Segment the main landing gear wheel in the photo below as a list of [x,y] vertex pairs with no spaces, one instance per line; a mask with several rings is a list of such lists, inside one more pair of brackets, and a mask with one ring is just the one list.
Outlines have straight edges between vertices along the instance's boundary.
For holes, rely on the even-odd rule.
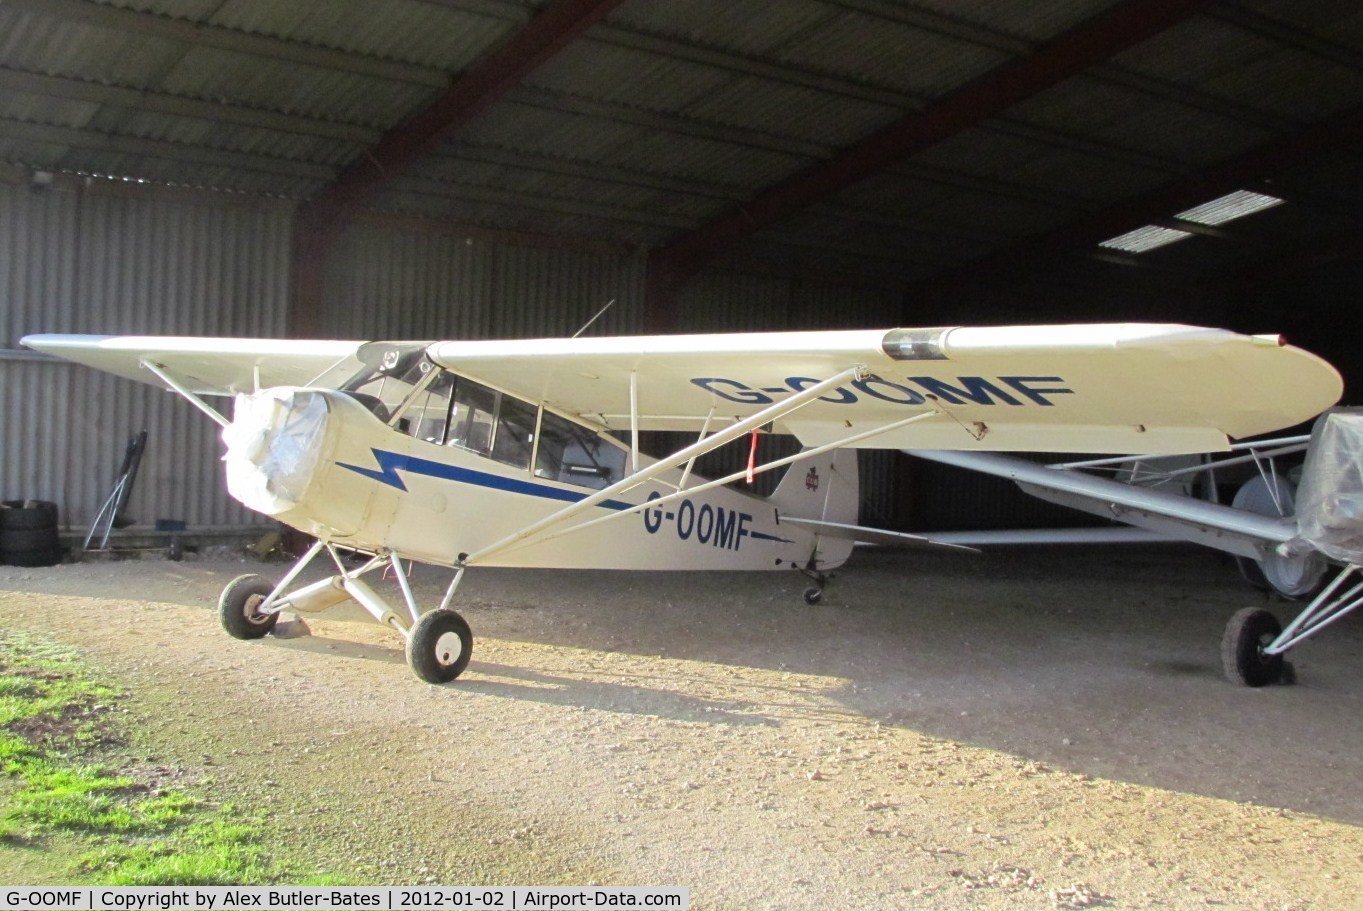
[[268,579],[258,575],[244,575],[235,579],[224,588],[219,601],[219,615],[222,626],[234,638],[245,640],[257,639],[263,637],[273,630],[278,620],[278,613],[263,613],[257,609],[275,587]]
[[821,586],[811,586],[804,591],[803,596],[805,603],[812,606],[819,604],[822,598],[823,590]]
[[1229,622],[1223,636],[1221,652],[1224,673],[1231,682],[1251,687],[1260,687],[1278,682],[1283,678],[1285,662],[1281,654],[1269,655],[1263,651],[1283,630],[1275,615],[1265,609],[1249,607],[1238,611]]
[[473,638],[470,627],[461,615],[451,609],[437,609],[423,615],[410,630],[406,646],[406,655],[409,665],[417,677],[427,683],[442,684],[454,680],[464,671],[471,657]]

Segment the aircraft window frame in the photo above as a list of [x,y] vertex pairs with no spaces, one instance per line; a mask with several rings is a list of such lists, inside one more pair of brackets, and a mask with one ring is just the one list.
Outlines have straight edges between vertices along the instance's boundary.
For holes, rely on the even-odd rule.
[[399,346],[388,343],[371,343],[362,347],[359,353],[364,365],[336,388],[363,405],[387,425],[407,432],[407,427],[398,427],[401,416],[415,398],[443,370],[425,355],[426,345]]
[[[452,374],[456,378],[451,393],[446,428],[446,435],[443,445],[464,450],[483,457],[492,458],[493,444],[502,395],[501,391],[487,385],[458,374]],[[486,427],[486,435],[474,445],[468,444],[476,427]],[[467,416],[456,417],[456,411],[461,405],[469,410]],[[486,421],[476,419],[480,413],[488,416]],[[482,399],[482,403],[473,400],[475,396]]]
[[[599,490],[616,483],[626,476],[629,450],[625,445],[604,431],[545,406],[541,406],[533,473],[536,478],[553,480],[579,487]],[[542,458],[543,446],[549,434],[544,430],[547,418],[567,429],[573,439],[559,450],[552,465]],[[591,466],[580,463],[565,465],[564,455],[571,443],[576,443],[591,462]],[[602,452],[609,452],[610,458],[597,461]],[[590,481],[593,468],[597,477]]]
[[456,378],[454,374],[432,364],[436,368],[428,372],[394,413],[390,426],[416,439],[439,446],[444,444],[448,432],[450,411]]
[[[605,431],[540,403],[531,402],[473,378],[446,370],[453,382],[449,397],[444,446],[463,450],[526,473],[534,478],[559,482],[586,489],[601,489],[625,477],[629,449]],[[570,468],[565,470],[562,463],[564,447],[558,451],[553,465],[544,462],[545,423],[553,424],[559,436],[571,436],[596,470],[595,479],[580,471],[575,476]],[[471,429],[480,425],[489,428],[485,439],[477,439],[474,446],[467,443],[474,435]],[[466,415],[457,414],[461,408],[468,410]]]

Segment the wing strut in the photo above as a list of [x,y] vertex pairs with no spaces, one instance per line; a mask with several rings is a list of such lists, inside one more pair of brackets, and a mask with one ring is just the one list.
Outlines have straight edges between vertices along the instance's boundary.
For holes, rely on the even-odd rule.
[[[646,509],[661,507],[681,498],[695,495],[733,482],[748,476],[750,470],[746,466],[742,470],[691,488],[679,487],[676,492],[598,517],[582,523],[544,535],[541,540],[549,540]],[[933,409],[890,424],[881,426],[775,460],[753,468],[752,474],[759,474],[790,464],[820,455],[831,450],[844,447],[868,438],[939,415],[943,412]],[[806,522],[801,524],[824,525],[831,523],[815,522]],[[968,547],[961,547],[966,550],[974,550]],[[782,521],[794,521],[783,518]]]
[[808,387],[781,402],[775,403],[732,425],[616,482],[526,527],[460,559],[459,565],[468,566],[533,537],[548,528],[600,504],[687,462],[696,456],[703,455],[768,423],[778,420],[831,391],[844,382],[862,378],[866,367],[858,365],[847,369],[823,381]]
[[223,428],[229,427],[232,422],[214,408],[206,403],[197,395],[177,380],[159,365],[145,359],[140,361],[141,365],[155,375],[192,404],[203,412]]
[[[693,456],[686,464],[679,482],[677,486],[678,490],[684,489],[689,481],[697,456]],[[705,440],[714,417],[716,410],[716,406],[712,404],[698,437],[698,442]]]

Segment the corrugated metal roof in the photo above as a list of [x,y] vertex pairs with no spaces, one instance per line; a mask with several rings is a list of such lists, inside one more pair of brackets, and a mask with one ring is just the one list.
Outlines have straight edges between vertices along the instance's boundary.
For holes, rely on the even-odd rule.
[[771,185],[809,164],[812,159],[698,137],[661,133],[644,133],[634,141],[620,146],[600,159],[603,163],[675,176],[679,178],[744,187],[759,187]]
[[921,0],[912,4],[937,11],[947,16],[974,23],[987,23],[997,30],[1034,41],[1047,40],[1118,4],[1122,0],[1031,0],[1025,3],[999,3],[994,0]]
[[836,8],[818,0],[747,0],[737,3],[727,0],[630,0],[612,12],[610,20],[705,46],[730,49],[741,53],[759,55],[770,53],[792,39],[819,28],[841,13]]
[[[1363,72],[1306,49],[1292,48],[1231,21],[1197,16],[1115,58],[1113,62],[1137,72],[1159,75],[1177,74],[1178,81],[1224,102],[1244,105],[1299,122],[1316,121],[1355,102],[1363,93]],[[1352,16],[1342,16],[1338,25],[1346,32],[1350,21],[1354,22],[1355,44],[1363,40],[1363,12],[1355,9]],[[1331,34],[1332,41],[1339,42],[1340,33]]]
[[171,94],[208,99],[226,99],[269,110],[296,113],[341,122],[389,129],[432,100],[439,92],[431,87],[393,81],[302,64],[257,58],[245,53],[214,48],[191,48],[168,68],[155,87]]
[[[885,162],[879,174],[815,199],[823,205],[787,213],[784,231],[818,257],[812,238],[924,253],[931,246],[911,229],[912,220],[934,220],[964,236],[994,238],[999,249],[1278,140],[1301,126],[1363,104],[1363,10],[1331,0],[1264,0],[1210,5],[1087,70],[1070,72],[1062,54],[1055,83],[988,117],[966,108],[954,91],[1044,50],[1099,13],[1138,8],[1140,0],[1042,0],[1024,5],[969,0],[625,0],[458,130],[448,154],[422,159],[368,204],[550,234],[661,246],[722,218],[742,222],[744,205],[830,161],[842,168],[849,150]],[[322,190],[343,168],[374,154],[383,131],[398,129],[432,104],[459,75],[494,53],[547,5],[541,0],[296,0],[11,0],[0,7],[0,159],[27,165],[301,198]],[[916,112],[949,109],[956,125],[915,140]],[[942,243],[936,246],[943,267],[955,261]]]
[[677,111],[725,85],[733,77],[722,71],[627,48],[586,40],[566,49],[532,75],[527,84],[551,91],[576,95],[599,101],[614,102],[648,110]]
[[846,11],[778,48],[774,54],[780,59],[797,65],[928,98],[939,96],[1007,60],[1007,56],[997,50],[860,13]]
[[582,117],[546,108],[509,102],[498,106],[472,123],[460,136],[468,142],[536,153],[564,155],[578,161],[601,161],[612,151],[644,134],[644,130],[637,126]]
[[756,129],[773,134],[836,147],[845,146],[897,119],[901,112],[891,108],[835,96],[800,86],[774,84],[768,80],[752,77],[743,77],[732,80],[688,106],[682,113],[708,122]]
[[7,67],[24,71],[53,74],[145,88],[184,54],[184,48],[172,41],[43,16],[31,15],[0,6],[0,63]]
[[447,5],[411,0],[385,0],[381,5],[365,0],[292,0],[286,4],[270,0],[228,0],[208,2],[197,0],[98,0],[107,5],[249,33],[385,59],[416,63],[456,73],[470,65],[493,43],[501,40],[518,25],[514,18],[482,15]]

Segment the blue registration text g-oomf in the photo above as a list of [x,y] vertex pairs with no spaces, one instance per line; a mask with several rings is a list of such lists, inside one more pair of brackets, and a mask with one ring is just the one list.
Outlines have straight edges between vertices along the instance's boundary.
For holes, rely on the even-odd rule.
[[[651,535],[659,533],[665,525],[670,525],[679,540],[731,550],[739,550],[746,537],[770,537],[752,531],[748,527],[754,517],[748,513],[706,503],[698,505],[688,498],[668,505],[675,508],[653,507],[642,510],[645,530]],[[659,499],[661,494],[654,492],[648,496],[649,501]]]
[[[1076,394],[1060,376],[960,376],[951,382],[930,376],[909,377],[902,383],[872,375],[841,386],[818,400],[834,404],[853,404],[866,398],[902,405],[923,405],[929,398],[955,405],[965,404],[1023,406],[1029,404],[1046,407],[1054,406],[1053,396]],[[779,397],[802,391],[820,382],[813,378],[796,376],[785,379],[783,386],[756,387],[738,380],[718,377],[699,377],[691,379],[692,383],[725,400],[748,405],[772,405]]]

